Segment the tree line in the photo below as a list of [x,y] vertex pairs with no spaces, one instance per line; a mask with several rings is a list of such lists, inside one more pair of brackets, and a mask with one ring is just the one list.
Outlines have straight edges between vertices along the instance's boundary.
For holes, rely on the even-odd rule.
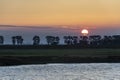
[[[103,36],[97,35],[92,35],[88,36],[78,36],[80,37],[76,36],[65,36],[63,37],[64,41],[64,45],[72,46],[87,47],[120,47],[120,35],[116,35],[108,36],[106,35],[102,37]],[[55,45],[60,45],[60,37],[58,36],[47,36],[45,37],[46,39],[47,44],[45,45],[52,45],[57,46]],[[12,44],[15,45],[25,45],[23,44],[24,40],[22,36],[12,36],[11,39]],[[35,35],[32,40],[33,41],[33,45],[42,45],[40,44],[41,38],[39,36]],[[0,36],[0,45],[4,45],[4,37],[2,36]]]

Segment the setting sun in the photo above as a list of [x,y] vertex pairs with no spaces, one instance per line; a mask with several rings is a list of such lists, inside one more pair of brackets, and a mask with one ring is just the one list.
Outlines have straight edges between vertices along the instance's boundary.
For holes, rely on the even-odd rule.
[[80,32],[84,35],[87,35],[89,33],[87,29],[84,29]]

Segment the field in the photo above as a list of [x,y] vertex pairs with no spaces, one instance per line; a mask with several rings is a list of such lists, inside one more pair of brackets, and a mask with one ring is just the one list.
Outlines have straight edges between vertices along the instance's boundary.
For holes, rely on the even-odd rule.
[[94,63],[99,62],[120,62],[120,49],[1,49],[0,52],[0,65],[11,65],[28,64],[33,64],[50,63],[91,63],[96,62]]

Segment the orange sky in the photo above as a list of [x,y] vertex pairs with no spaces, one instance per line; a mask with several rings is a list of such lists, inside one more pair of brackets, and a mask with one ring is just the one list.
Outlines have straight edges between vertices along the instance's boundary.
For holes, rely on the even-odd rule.
[[107,25],[116,24],[120,24],[120,0],[0,0],[0,24],[8,25],[82,25],[100,25],[109,24]]

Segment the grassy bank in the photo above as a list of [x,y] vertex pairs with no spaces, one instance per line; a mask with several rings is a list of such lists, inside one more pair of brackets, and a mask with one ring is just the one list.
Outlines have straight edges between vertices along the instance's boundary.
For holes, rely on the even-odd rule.
[[120,49],[2,49],[4,50],[0,50],[0,56],[119,56],[120,54]]
[[96,62],[94,63],[99,62],[120,62],[120,49],[1,49],[0,52],[0,64],[1,66],[6,65],[4,66],[9,65],[14,65],[29,64],[33,64],[54,63],[91,63]]

